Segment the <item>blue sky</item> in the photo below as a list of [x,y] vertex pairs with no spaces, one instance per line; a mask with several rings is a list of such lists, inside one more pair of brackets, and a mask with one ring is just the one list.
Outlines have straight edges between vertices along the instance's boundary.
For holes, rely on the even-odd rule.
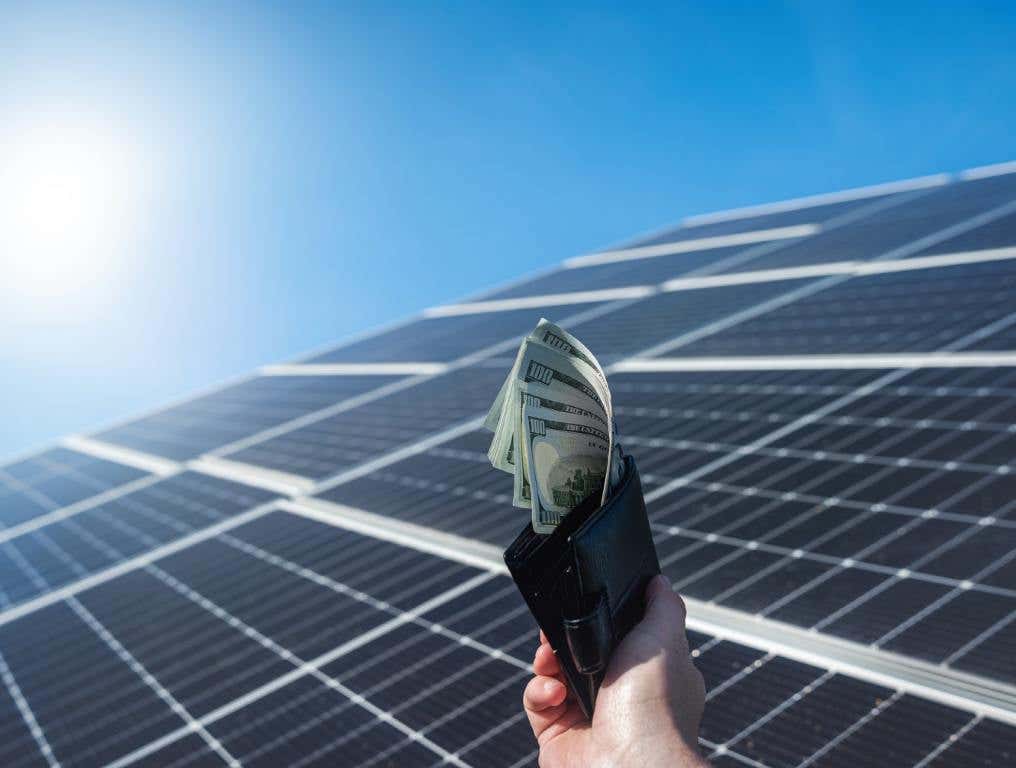
[[[0,457],[27,450],[66,433],[87,430],[243,372],[695,213],[1015,159],[1016,9],[1011,3],[668,3],[655,6],[437,3],[51,3],[0,4],[0,116],[0,154],[19,163],[20,175],[0,176],[0,194],[45,223],[11,240],[9,219],[0,240]],[[95,185],[70,221],[55,205],[32,210],[33,163],[48,164]],[[59,244],[32,257],[32,231]],[[79,254],[73,236],[82,226],[92,240]]]

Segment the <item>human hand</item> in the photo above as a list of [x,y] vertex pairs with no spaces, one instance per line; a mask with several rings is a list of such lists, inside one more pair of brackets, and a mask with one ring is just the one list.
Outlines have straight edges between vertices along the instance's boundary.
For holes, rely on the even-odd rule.
[[685,605],[664,577],[656,576],[647,587],[645,615],[615,650],[598,694],[592,722],[587,721],[575,699],[569,694],[558,661],[542,631],[533,666],[535,676],[525,688],[523,703],[540,748],[540,768],[591,768],[602,765],[612,768],[655,768],[660,765],[693,768],[709,766],[697,751],[698,730],[704,706],[705,689],[702,676],[692,663],[685,633]]

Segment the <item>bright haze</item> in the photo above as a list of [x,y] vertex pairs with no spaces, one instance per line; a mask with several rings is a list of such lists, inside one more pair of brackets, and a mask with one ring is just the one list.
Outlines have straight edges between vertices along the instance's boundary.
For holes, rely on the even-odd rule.
[[86,430],[265,364],[694,213],[1014,159],[1016,57],[1012,6],[857,4],[662,4],[660,8],[525,4],[483,9],[476,3],[5,3],[0,14],[0,456],[10,456],[67,433]]

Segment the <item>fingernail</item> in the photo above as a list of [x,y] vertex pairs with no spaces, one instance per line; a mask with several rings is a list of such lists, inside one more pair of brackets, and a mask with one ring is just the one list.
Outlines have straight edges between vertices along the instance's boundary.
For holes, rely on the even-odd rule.
[[558,688],[561,684],[557,681],[546,681],[544,684],[544,692],[549,695],[553,694]]

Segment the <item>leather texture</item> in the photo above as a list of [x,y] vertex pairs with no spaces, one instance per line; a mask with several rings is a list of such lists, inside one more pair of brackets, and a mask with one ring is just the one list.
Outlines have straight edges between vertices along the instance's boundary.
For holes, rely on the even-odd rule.
[[554,532],[545,536],[535,533],[529,523],[503,554],[510,573],[557,656],[570,687],[588,718],[593,714],[596,696],[613,650],[644,613],[644,594],[648,581],[660,571],[646,511],[638,472],[634,460],[628,455],[622,480],[614,494],[601,507],[592,496],[567,515]]

